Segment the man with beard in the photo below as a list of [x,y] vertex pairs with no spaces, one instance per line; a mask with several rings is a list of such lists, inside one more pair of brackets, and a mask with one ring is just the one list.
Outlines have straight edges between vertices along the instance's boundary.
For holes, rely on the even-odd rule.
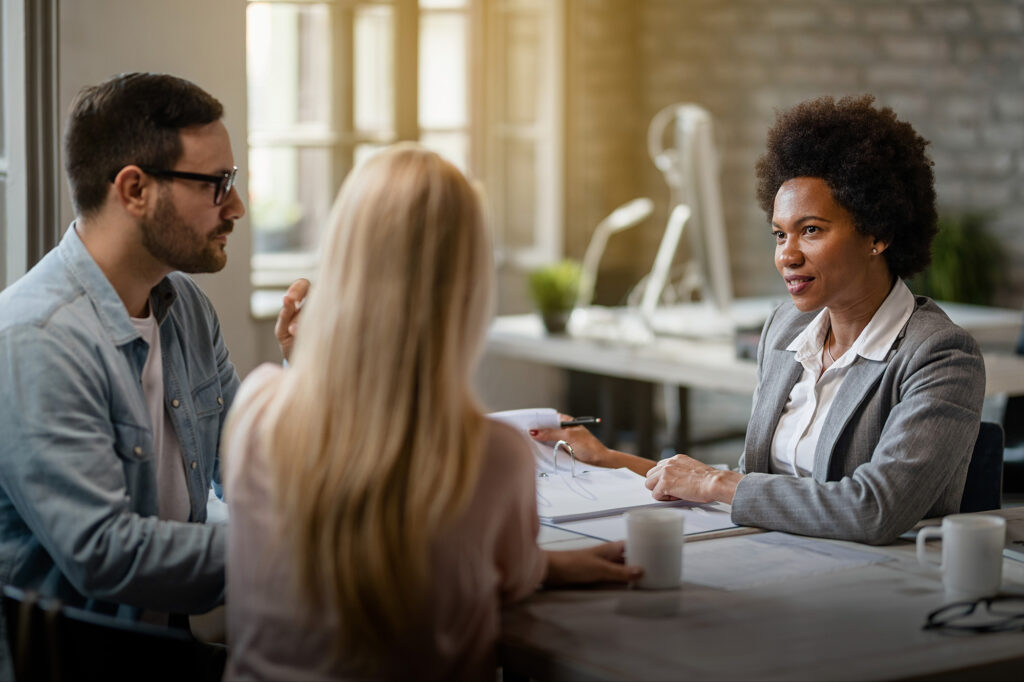
[[211,303],[186,273],[216,272],[225,267],[227,237],[246,210],[233,184],[237,173],[220,102],[190,82],[163,74],[123,74],[78,93],[64,134],[66,169],[77,217],[58,246],[0,296],[0,582],[30,589],[72,605],[133,618],[168,621],[168,613],[202,613],[223,602],[226,527],[204,523],[210,483],[219,481],[218,446],[224,419],[239,384]]

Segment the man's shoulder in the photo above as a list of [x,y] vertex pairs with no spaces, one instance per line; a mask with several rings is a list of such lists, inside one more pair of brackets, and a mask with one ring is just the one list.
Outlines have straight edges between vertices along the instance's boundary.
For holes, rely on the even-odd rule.
[[73,329],[82,325],[82,317],[91,315],[92,307],[83,290],[60,265],[56,253],[51,251],[32,269],[0,293],[0,334],[18,327],[41,328],[52,325],[65,326]]

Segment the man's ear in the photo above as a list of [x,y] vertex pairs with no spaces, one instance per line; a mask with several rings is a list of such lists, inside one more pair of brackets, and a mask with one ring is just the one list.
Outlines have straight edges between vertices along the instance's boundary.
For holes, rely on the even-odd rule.
[[130,214],[137,217],[145,215],[150,194],[155,190],[155,180],[150,176],[146,174],[136,165],[127,165],[118,172],[113,181],[113,189],[119,204]]

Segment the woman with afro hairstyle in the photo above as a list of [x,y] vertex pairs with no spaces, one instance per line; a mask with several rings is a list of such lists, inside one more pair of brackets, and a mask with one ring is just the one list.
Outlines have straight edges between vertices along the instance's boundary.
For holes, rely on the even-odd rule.
[[780,115],[768,134],[767,151],[757,163],[757,194],[775,242],[775,264],[793,300],[776,308],[765,324],[757,354],[758,385],[738,471],[721,471],[681,454],[657,463],[606,448],[582,428],[538,431],[535,438],[572,440],[576,456],[604,466],[627,466],[645,475],[655,498],[729,502],[735,523],[801,534],[880,544],[890,543],[921,519],[958,512],[980,416],[985,384],[984,365],[976,342],[930,299],[913,295],[902,280],[927,266],[937,221],[932,163],[924,153],[927,142],[889,108],[874,108],[872,95],[839,99],[824,97],[805,102]]

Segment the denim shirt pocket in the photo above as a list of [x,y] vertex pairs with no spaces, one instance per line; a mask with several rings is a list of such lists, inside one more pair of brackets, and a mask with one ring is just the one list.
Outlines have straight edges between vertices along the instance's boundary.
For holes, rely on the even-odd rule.
[[125,487],[132,510],[143,515],[157,515],[156,462],[154,444],[151,429],[124,422],[113,422],[115,452],[122,463]]
[[114,435],[114,448],[119,458],[127,462],[140,462],[152,459],[154,451],[151,429],[132,424],[114,421],[113,425]]
[[200,419],[223,412],[224,404],[221,388],[218,375],[214,375],[192,390],[193,400],[193,404],[195,408],[196,417]]
[[207,485],[213,474],[213,467],[215,456],[218,450],[224,405],[221,385],[218,376],[214,375],[201,383],[192,390],[192,403],[194,407],[196,420],[196,434],[199,447],[200,459],[202,467],[203,480]]

